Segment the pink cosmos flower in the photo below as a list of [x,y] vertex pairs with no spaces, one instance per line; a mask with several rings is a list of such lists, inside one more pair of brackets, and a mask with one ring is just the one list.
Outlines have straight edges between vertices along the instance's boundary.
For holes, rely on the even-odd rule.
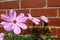
[[48,18],[44,17],[46,16],[41,16],[40,18],[47,23],[48,23]]
[[0,40],[4,40],[4,33],[0,33]]
[[31,16],[31,14],[28,14],[28,19],[30,20],[37,25],[39,24],[40,20]]
[[10,10],[9,13],[9,15],[3,14],[1,15],[1,19],[6,20],[0,23],[3,25],[4,25],[4,29],[7,31],[9,31],[14,30],[12,31],[16,34],[20,34],[21,33],[21,29],[20,28],[24,29],[28,29],[27,28],[26,24],[23,23],[26,22],[27,18],[27,17],[24,16],[24,13],[20,13],[16,18],[16,12],[14,10]]

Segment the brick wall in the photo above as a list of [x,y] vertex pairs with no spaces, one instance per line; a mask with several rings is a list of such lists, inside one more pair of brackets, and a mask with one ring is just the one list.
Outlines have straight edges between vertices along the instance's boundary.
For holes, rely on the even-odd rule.
[[[52,29],[51,34],[53,36],[57,35],[55,36],[60,35],[60,0],[20,0],[10,1],[6,1],[2,0],[4,1],[0,1],[0,14],[8,13],[9,10],[12,9],[16,10],[17,14],[21,13],[21,12],[25,13],[26,16],[28,13],[32,14],[33,17],[38,17],[44,15],[49,18],[50,23],[49,21],[48,26],[50,26],[52,28],[51,31]],[[4,32],[4,30],[1,26],[0,29],[1,31],[0,32]],[[32,26],[32,23],[31,23],[27,21],[27,24]],[[40,25],[41,26],[43,26],[43,22],[41,20]],[[2,21],[0,18],[0,23]],[[55,39],[58,40],[60,39]],[[26,33],[28,33],[27,31]]]

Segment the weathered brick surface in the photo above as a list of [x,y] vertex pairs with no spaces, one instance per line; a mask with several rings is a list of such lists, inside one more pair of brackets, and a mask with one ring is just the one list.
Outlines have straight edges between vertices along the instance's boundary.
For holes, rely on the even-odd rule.
[[49,22],[48,25],[51,26],[60,26],[60,18],[49,18]]
[[57,34],[57,28],[51,28],[51,36],[56,36]]
[[56,29],[58,30],[58,35],[60,35],[60,28]]
[[7,13],[6,12],[5,10],[0,10],[0,15],[3,14]]
[[15,10],[17,13],[18,16],[20,13],[24,13],[26,17],[29,12],[29,10]]
[[60,8],[59,10],[59,17],[60,15]]
[[2,32],[6,32],[3,27],[0,27],[0,34]]
[[41,7],[45,5],[45,0],[22,0],[21,5],[22,8],[34,8]]
[[53,17],[57,16],[57,9],[36,9],[32,10],[32,16],[36,16],[34,17],[39,16],[37,17],[44,15],[44,16]]
[[[4,10],[0,10],[0,15],[2,14],[6,14],[6,11]],[[0,23],[2,21],[1,16],[0,17]]]
[[18,3],[20,2],[17,1],[13,1],[15,2],[0,2],[0,6],[1,4],[0,9],[9,9],[14,8],[12,9],[16,8],[19,8],[19,4]]
[[48,6],[53,7],[60,7],[60,0],[47,0],[47,2]]

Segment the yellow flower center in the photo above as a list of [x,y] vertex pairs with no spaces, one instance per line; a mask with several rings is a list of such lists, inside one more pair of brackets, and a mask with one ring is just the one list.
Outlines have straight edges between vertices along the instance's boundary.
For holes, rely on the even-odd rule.
[[16,20],[13,20],[13,23],[16,23]]

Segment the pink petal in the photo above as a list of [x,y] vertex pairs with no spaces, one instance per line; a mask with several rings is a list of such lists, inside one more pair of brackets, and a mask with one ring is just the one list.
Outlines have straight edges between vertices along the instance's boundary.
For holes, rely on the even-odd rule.
[[40,24],[38,23],[40,22],[35,22],[36,25]]
[[8,23],[4,25],[4,29],[7,31],[11,31],[12,29],[12,24],[10,23]]
[[34,19],[31,21],[37,25],[39,24],[40,20],[36,18],[32,18]]
[[4,38],[0,38],[0,40],[4,40]]
[[17,25],[23,29],[27,29],[27,26],[23,23],[17,23]]
[[5,25],[7,23],[3,21],[3,22],[0,23],[0,24]]
[[17,20],[17,22],[26,22],[27,18],[28,17],[23,17],[15,20]]
[[49,19],[44,16],[41,16],[41,19]]
[[11,21],[10,17],[9,16],[5,14],[1,14],[1,19],[5,20],[6,21]]
[[11,9],[9,12],[9,16],[12,17],[10,18],[14,20],[16,17],[16,12],[15,11]]
[[15,24],[14,30],[13,30],[16,35],[21,33],[21,29],[16,25]]
[[21,18],[25,16],[24,13],[20,13],[17,17],[16,19],[17,19]]
[[40,20],[36,18],[33,18],[34,21],[40,22]]
[[50,21],[47,20],[43,20],[47,23]]
[[47,23],[48,23],[48,18],[44,17],[46,16],[41,16],[41,19]]
[[4,33],[0,33],[0,38],[3,38],[4,37]]
[[32,20],[34,24],[35,23],[37,26],[39,23],[39,22],[35,20]]
[[28,18],[30,21],[33,17],[32,18],[31,14],[28,14]]

